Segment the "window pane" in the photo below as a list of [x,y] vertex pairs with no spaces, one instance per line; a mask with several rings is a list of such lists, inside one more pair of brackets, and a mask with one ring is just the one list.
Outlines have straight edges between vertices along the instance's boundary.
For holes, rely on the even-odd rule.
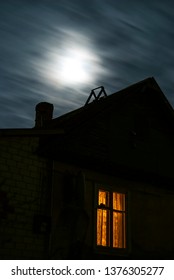
[[109,192],[107,191],[99,190],[98,197],[98,205],[101,206],[109,207]]
[[114,192],[113,195],[113,209],[116,210],[125,211],[125,194],[118,193]]
[[120,248],[125,248],[126,246],[125,225],[125,213],[123,213],[113,212],[113,247]]
[[109,246],[109,210],[105,210],[99,209],[97,211],[97,245],[108,246]]

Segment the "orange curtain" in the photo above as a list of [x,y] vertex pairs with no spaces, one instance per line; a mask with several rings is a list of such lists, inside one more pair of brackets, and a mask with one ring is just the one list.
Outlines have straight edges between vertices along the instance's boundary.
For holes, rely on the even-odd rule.
[[[110,229],[112,229],[112,246],[116,248],[125,248],[126,246],[125,239],[126,241],[125,234],[125,195],[120,193],[115,193],[117,192],[112,193],[112,196],[113,200],[111,204],[111,200],[110,193],[106,191],[100,190],[99,189],[98,200],[97,219],[97,245],[106,246],[110,246]],[[112,226],[110,223],[112,220]],[[112,215],[112,217],[109,216]]]
[[97,245],[108,246],[109,246],[109,225],[109,210],[101,209],[109,206],[109,192],[103,191],[100,190],[98,196],[98,206],[102,207],[101,208],[97,210]]
[[[120,248],[125,248],[125,195],[123,194],[114,192],[113,195],[113,247]],[[118,211],[120,212],[117,212]]]

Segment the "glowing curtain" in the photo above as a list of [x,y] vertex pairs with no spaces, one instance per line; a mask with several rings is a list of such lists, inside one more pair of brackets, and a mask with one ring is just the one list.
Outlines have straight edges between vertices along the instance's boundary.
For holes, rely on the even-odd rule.
[[[99,190],[98,197],[97,221],[97,245],[106,246],[110,246],[110,243],[112,243],[112,246],[116,248],[124,248],[126,247],[125,240],[125,196],[124,194],[116,193],[117,192],[112,193],[112,202],[111,199],[111,193],[107,192],[108,191]],[[110,240],[110,236],[112,236],[112,241]]]
[[123,194],[117,193],[113,193],[113,247],[120,248],[125,248],[125,209],[125,195]]
[[109,193],[105,191],[99,191],[98,198],[98,204],[102,209],[98,209],[97,214],[97,245],[108,246],[109,246],[109,238],[108,234],[109,226],[109,210],[106,210],[102,208],[104,208],[109,206]]

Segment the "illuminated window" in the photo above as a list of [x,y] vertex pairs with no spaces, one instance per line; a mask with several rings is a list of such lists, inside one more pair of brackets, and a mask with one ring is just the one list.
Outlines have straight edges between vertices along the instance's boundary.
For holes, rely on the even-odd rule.
[[105,190],[99,189],[98,191],[98,195],[97,218],[97,245],[102,246],[106,246],[114,248],[126,248],[126,239],[125,218],[126,220],[125,213],[125,194],[121,193],[107,191]]

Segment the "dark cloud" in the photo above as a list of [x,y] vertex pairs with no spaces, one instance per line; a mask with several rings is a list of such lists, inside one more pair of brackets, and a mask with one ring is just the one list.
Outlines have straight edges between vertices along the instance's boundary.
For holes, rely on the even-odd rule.
[[[32,127],[34,123],[34,109],[37,102],[46,101],[54,103],[55,109],[55,117],[84,104],[92,88],[103,85],[108,93],[112,93],[149,76],[154,76],[170,102],[174,106],[174,97],[173,93],[174,55],[173,51],[174,47],[174,2],[169,0],[137,1],[91,0],[87,1],[73,0],[40,0],[36,1],[28,0],[7,0],[0,2],[0,106],[1,113],[0,127]],[[85,61],[86,70],[91,74],[91,79],[85,80],[84,83],[70,84],[65,82],[62,84],[60,79],[62,58],[68,54],[67,50],[71,50],[75,47],[90,51],[87,55],[88,65]]]

